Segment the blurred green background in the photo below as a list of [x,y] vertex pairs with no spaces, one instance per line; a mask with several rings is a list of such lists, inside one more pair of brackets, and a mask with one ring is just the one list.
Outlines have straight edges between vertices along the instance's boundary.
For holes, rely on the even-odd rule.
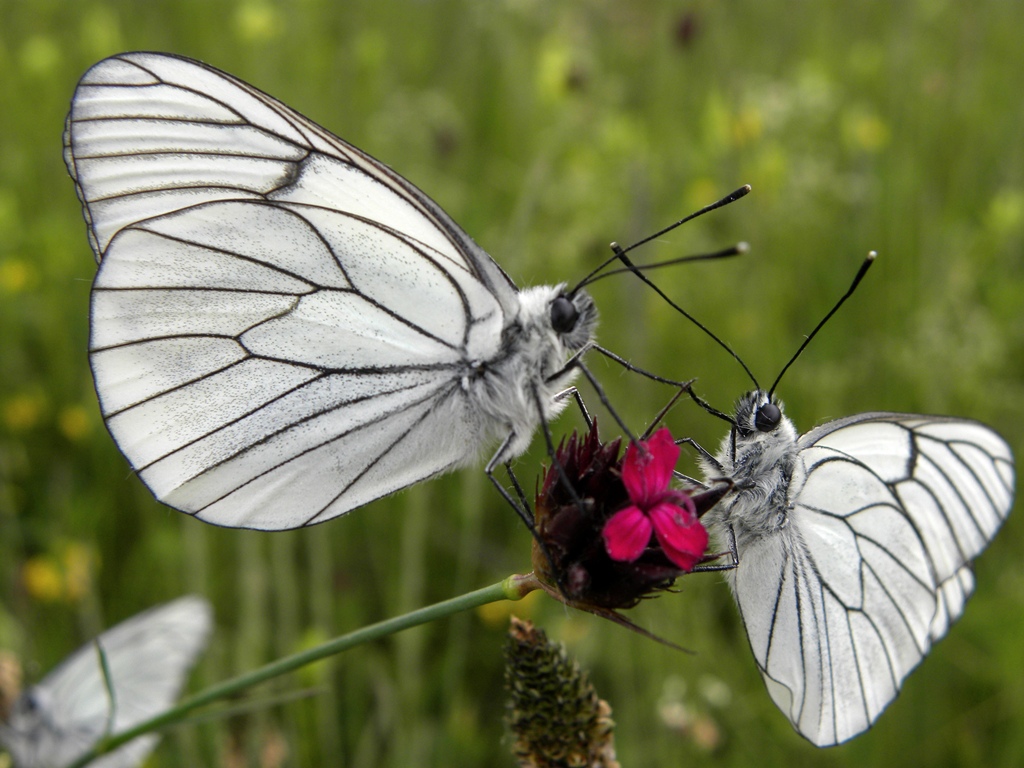
[[[437,199],[522,285],[572,281],[607,255],[608,241],[631,242],[748,182],[754,194],[635,253],[646,262],[748,241],[751,254],[728,262],[682,266],[653,274],[665,291],[731,343],[765,385],[845,288],[869,248],[881,255],[860,289],[787,375],[779,392],[801,430],[828,419],[875,408],[974,416],[1000,430],[1024,456],[1024,54],[1020,5],[1001,2],[814,3],[488,0],[249,0],[241,2],[3,2],[0,12],[0,646],[20,658],[32,680],[105,626],[186,591],[207,595],[216,606],[217,635],[192,681],[193,690],[366,623],[475,588],[529,567],[529,534],[476,470],[466,470],[311,530],[274,534],[215,529],[158,505],[131,475],[100,421],[86,358],[88,299],[94,265],[77,200],[61,160],[61,130],[75,82],[93,62],[121,50],[161,49],[202,59],[259,86],[395,168]],[[978,587],[965,616],[932,653],[872,731],[842,747],[818,751],[795,734],[763,689],[726,586],[714,575],[696,575],[630,614],[637,623],[694,651],[684,655],[542,597],[454,618],[346,654],[261,691],[261,697],[311,687],[314,697],[176,731],[149,760],[152,766],[512,766],[503,725],[501,645],[509,607],[539,623],[577,655],[614,711],[622,765],[1019,765],[1024,758],[1024,521],[1013,516],[977,565]],[[700,377],[698,391],[723,409],[750,385],[737,364],[630,276],[596,284],[603,344],[668,377]],[[669,394],[593,359],[593,366],[628,421],[640,428]],[[674,432],[716,445],[724,425],[684,402],[667,419]],[[538,441],[516,467],[530,489],[545,457]],[[569,414],[554,426],[561,435],[580,423]]]

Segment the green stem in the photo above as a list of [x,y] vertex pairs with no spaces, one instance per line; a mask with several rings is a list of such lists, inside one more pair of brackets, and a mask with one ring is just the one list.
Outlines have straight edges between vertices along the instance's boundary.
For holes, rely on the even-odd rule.
[[174,707],[121,733],[102,738],[68,768],[80,768],[99,756],[109,753],[134,738],[179,722],[189,713],[198,708],[216,701],[233,696],[247,689],[358,645],[379,639],[406,629],[500,600],[518,600],[540,586],[532,574],[511,576],[493,585],[395,617],[359,629],[302,652],[281,659],[211,687],[181,702]]

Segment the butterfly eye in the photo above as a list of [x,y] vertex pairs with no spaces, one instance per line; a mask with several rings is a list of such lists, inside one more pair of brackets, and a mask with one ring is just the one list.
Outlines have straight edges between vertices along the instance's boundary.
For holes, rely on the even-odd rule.
[[563,334],[572,331],[576,326],[579,317],[579,313],[576,307],[571,300],[564,296],[559,296],[553,300],[551,305],[550,316],[552,328],[558,333]]
[[755,426],[759,432],[769,432],[775,429],[779,425],[782,416],[780,408],[772,403],[767,403],[758,409],[755,419]]
[[17,708],[23,715],[30,715],[43,708],[38,693],[34,688],[23,692],[17,703]]

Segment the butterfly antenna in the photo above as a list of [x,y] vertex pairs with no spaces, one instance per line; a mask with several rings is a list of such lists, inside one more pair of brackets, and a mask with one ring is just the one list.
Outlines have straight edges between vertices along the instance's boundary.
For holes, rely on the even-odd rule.
[[[685,223],[705,214],[729,204],[745,196],[751,191],[751,185],[745,185],[719,200],[708,205],[659,231],[625,248],[622,252],[626,253],[648,242],[669,232]],[[569,297],[573,295],[581,288],[590,282],[594,276],[601,272],[620,257],[616,254],[602,263],[588,274],[574,287],[568,293]]]
[[[690,262],[721,259],[744,254],[749,251],[749,244],[742,242],[716,252],[679,257],[661,262],[638,265],[633,269],[626,267],[617,268],[597,274],[593,274],[576,285],[573,290],[574,292],[607,277],[625,273],[632,273],[638,270],[645,272],[686,262]],[[619,258],[616,254],[611,260],[615,260]]]
[[795,353],[781,370],[768,393],[769,400],[786,372],[830,318],[834,315],[843,304],[853,293],[877,257],[877,252],[870,251],[859,269],[847,291],[837,302],[806,338]]
[[670,298],[654,283],[635,266],[625,255],[625,251],[617,243],[612,242],[611,247],[617,258],[642,281],[648,285],[672,307],[695,325],[732,356],[741,366],[753,383],[755,388],[759,388],[758,382],[749,368],[735,352],[722,340],[709,329]]
[[688,216],[637,242],[622,251],[626,253],[638,247],[667,233],[685,223],[698,217],[734,202],[746,196],[751,190],[751,186],[747,184],[734,191],[725,197],[704,207]]

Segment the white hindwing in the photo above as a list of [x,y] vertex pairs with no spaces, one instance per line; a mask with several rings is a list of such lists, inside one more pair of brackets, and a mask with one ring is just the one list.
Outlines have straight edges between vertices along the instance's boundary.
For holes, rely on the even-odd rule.
[[[115,700],[111,733],[123,732],[166,709],[177,699],[187,674],[209,639],[213,617],[208,602],[192,595],[136,615],[104,633],[69,656],[42,681],[25,692],[15,705],[8,722],[0,724],[0,739],[8,747],[17,768],[59,768],[70,764],[107,732],[111,704],[95,643],[101,645],[109,668]],[[127,768],[138,765],[155,746],[159,737],[151,734],[132,741],[112,753],[89,764],[101,768]]]
[[840,743],[867,729],[897,694],[903,680],[961,613],[974,585],[970,564],[991,539],[1013,506],[1014,468],[1011,449],[999,435],[980,423],[962,419],[887,413],[868,413],[824,424],[801,437],[789,484],[787,521],[778,531],[754,537],[739,552],[740,564],[733,574],[733,587],[754,655],[773,699],[801,734],[820,747]]
[[99,267],[92,295],[91,363],[104,418],[116,442],[153,494],[167,504],[219,525],[281,530],[316,523],[474,459],[497,428],[466,395],[468,367],[502,356],[502,332],[516,319],[524,301],[506,275],[434,202],[396,173],[269,96],[231,76],[195,61],[164,54],[134,53],[115,56],[94,66],[79,83],[68,120],[65,157],[83,202]]

